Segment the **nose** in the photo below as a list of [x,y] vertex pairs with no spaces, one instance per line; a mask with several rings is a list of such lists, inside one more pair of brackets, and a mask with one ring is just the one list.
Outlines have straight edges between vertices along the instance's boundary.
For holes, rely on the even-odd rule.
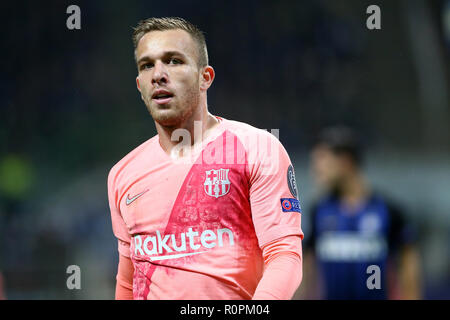
[[160,62],[162,61],[157,61],[154,66],[154,71],[152,77],[152,84],[166,84],[168,81],[168,77],[167,70],[165,67],[164,63]]

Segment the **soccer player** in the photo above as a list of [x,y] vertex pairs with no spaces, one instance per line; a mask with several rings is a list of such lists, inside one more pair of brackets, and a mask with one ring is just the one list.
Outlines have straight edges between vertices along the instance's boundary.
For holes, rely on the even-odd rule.
[[343,299],[420,299],[419,263],[417,251],[414,244],[414,236],[410,226],[406,224],[401,211],[381,194],[372,190],[362,171],[362,146],[356,133],[348,127],[336,126],[323,131],[311,154],[313,174],[317,183],[326,192],[312,210],[311,223],[311,232],[305,248],[305,277],[309,277],[305,290],[317,294],[308,298]]
[[6,297],[4,289],[4,284],[2,272],[0,270],[0,300],[5,300],[6,298]]
[[181,18],[151,18],[140,22],[134,30],[133,37],[138,74],[136,80],[137,87],[145,104],[155,123],[157,134],[130,152],[111,169],[108,178],[108,194],[114,234],[118,239],[119,259],[115,299],[291,299],[302,279],[301,214],[293,166],[285,149],[272,134],[243,123],[210,114],[207,105],[207,91],[214,80],[215,72],[209,64],[204,36],[198,28]]

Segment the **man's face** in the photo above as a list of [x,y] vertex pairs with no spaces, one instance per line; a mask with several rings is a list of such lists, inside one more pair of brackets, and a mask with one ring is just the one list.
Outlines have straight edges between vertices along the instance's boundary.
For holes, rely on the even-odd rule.
[[311,154],[312,172],[314,176],[316,182],[320,188],[327,189],[333,189],[337,187],[342,178],[344,169],[342,156],[335,154],[331,149],[324,145],[317,145],[313,150]]
[[200,91],[200,71],[197,64],[198,58],[198,53],[196,44],[192,38],[186,31],[179,29],[162,31],[152,31],[144,35],[139,42],[136,51],[136,57],[138,69],[137,85],[142,98],[154,120],[164,126],[176,126],[190,117],[199,104]]

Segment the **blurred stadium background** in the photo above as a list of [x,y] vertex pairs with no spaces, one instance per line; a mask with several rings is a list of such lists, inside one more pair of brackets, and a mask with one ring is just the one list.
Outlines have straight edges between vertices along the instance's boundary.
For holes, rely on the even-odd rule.
[[[309,151],[314,138],[322,127],[339,123],[350,125],[362,133],[367,148],[366,167],[371,182],[405,208],[409,219],[418,229],[425,299],[450,298],[450,138],[449,130],[450,48],[450,1],[441,0],[381,1],[346,0],[338,1],[169,1],[46,1],[3,2],[1,8],[2,38],[0,88],[0,268],[3,274],[6,297],[12,299],[113,299],[117,261],[116,241],[112,233],[107,197],[106,180],[109,169],[126,153],[156,133],[153,123],[135,87],[136,70],[133,59],[131,33],[138,20],[152,16],[182,16],[205,30],[211,65],[216,69],[216,79],[208,94],[211,113],[246,122],[264,129],[279,128],[281,141],[289,152],[294,163],[303,209],[303,229],[308,237],[308,209],[317,194],[309,169]],[[374,3],[381,7],[382,30],[371,31],[366,28],[366,7]],[[66,268],[73,263],[81,268],[82,290],[68,290]],[[81,7],[81,30],[68,30],[66,9],[71,3]]]

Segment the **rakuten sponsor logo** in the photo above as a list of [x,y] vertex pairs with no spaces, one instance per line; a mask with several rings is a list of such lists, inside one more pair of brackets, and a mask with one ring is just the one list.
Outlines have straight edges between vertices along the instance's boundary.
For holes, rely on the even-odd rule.
[[[194,232],[191,227],[187,231],[176,235],[174,234],[169,234],[162,236],[158,229],[156,232],[156,236],[144,236],[138,235],[134,236],[134,254],[143,256],[146,255],[153,261],[172,259],[203,253],[209,251],[203,249],[210,249],[216,247],[224,247],[224,240],[227,240],[228,244],[232,246],[234,245],[234,236],[232,231],[227,228],[217,229],[216,232],[209,230],[204,230],[199,236],[199,232],[195,231]],[[194,250],[194,252],[185,252],[188,251],[187,242],[191,251]],[[199,241],[195,242],[195,237],[199,238]],[[173,253],[171,254],[164,254],[166,253]]]

